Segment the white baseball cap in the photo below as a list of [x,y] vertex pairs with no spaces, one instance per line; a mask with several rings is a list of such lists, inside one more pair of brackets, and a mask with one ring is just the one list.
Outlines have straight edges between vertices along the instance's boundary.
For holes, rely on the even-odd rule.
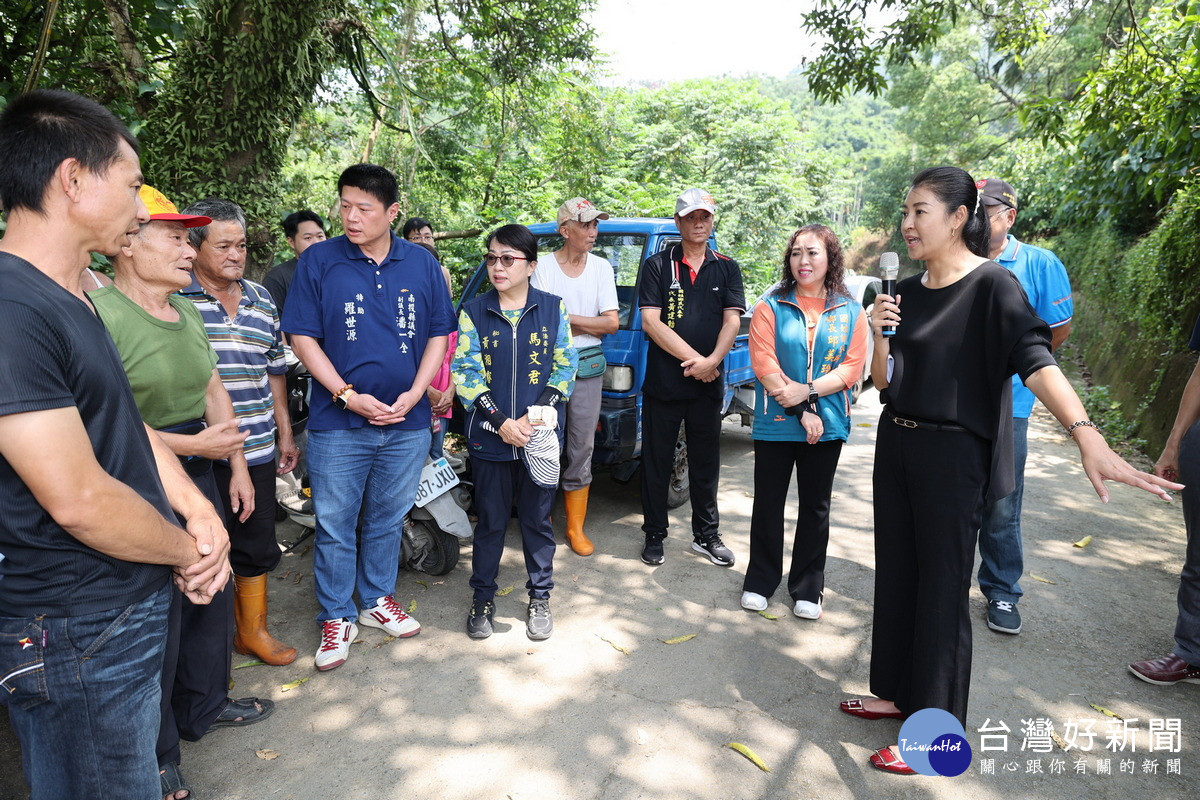
[[676,216],[682,217],[696,210],[705,210],[715,215],[715,205],[711,194],[698,188],[690,188],[682,193],[677,199],[675,212]]

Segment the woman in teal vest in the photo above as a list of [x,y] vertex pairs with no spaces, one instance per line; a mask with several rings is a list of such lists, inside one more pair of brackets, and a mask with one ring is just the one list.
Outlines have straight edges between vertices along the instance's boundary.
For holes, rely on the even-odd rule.
[[785,508],[792,471],[796,470],[799,505],[787,587],[796,617],[815,620],[821,616],[832,485],[841,449],[849,434],[851,391],[864,367],[868,333],[865,316],[846,289],[844,259],[839,240],[826,225],[808,225],[793,233],[783,254],[782,280],[755,305],[749,334],[752,365],[757,378],[753,434],[755,453],[755,496],[752,515],[750,558],[743,586],[742,606],[748,610],[763,611],[782,579]]

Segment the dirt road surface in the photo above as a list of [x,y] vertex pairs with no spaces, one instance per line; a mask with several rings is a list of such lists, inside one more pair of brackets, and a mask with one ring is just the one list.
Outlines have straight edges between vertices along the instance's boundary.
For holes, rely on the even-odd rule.
[[[954,778],[886,775],[867,764],[872,750],[897,741],[899,721],[862,721],[837,712],[838,700],[867,694],[874,563],[869,482],[879,401],[872,390],[861,399],[835,487],[824,618],[815,622],[792,617],[783,588],[773,597],[767,618],[739,608],[752,502],[753,453],[749,430],[728,419],[723,432],[720,508],[724,538],[738,561],[725,570],[691,552],[687,509],[674,512],[665,565],[652,569],[639,561],[641,517],[637,486],[620,486],[601,473],[593,487],[588,529],[598,550],[582,559],[561,544],[555,562],[554,637],[531,643],[524,634],[525,579],[517,532],[511,530],[499,584],[514,590],[497,601],[496,635],[478,642],[465,636],[469,548],[458,568],[444,579],[402,571],[396,595],[402,605],[414,601],[423,632],[413,639],[389,641],[383,632],[364,628],[343,667],[318,675],[311,664],[318,638],[310,549],[287,556],[270,581],[273,629],[303,653],[293,666],[236,669],[232,696],[270,696],[278,706],[272,718],[251,727],[218,731],[183,749],[183,768],[200,800],[436,798],[440,800],[626,799],[668,800],[902,798],[998,800],[1017,798],[1195,798],[1200,791],[1200,686],[1157,687],[1134,679],[1125,664],[1170,651],[1184,536],[1179,505],[1118,485],[1108,506],[1100,504],[1077,464],[1075,448],[1040,407],[1031,426],[1024,522],[1023,633],[1010,637],[987,630],[983,597],[973,588],[975,658],[966,739],[976,753],[968,772]],[[1041,731],[1023,732],[1048,719],[1057,735],[1077,745],[1066,751]],[[767,773],[725,745],[743,742],[771,768]],[[295,538],[296,527],[283,523],[280,538]],[[663,642],[689,633],[696,637],[676,645]]]

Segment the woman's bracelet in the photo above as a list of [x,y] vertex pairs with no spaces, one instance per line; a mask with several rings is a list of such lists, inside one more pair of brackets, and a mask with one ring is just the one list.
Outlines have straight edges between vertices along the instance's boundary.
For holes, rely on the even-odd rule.
[[1093,421],[1085,419],[1074,422],[1065,430],[1065,435],[1069,438],[1074,438],[1073,433],[1077,428],[1084,427],[1089,427],[1099,432],[1099,427]]

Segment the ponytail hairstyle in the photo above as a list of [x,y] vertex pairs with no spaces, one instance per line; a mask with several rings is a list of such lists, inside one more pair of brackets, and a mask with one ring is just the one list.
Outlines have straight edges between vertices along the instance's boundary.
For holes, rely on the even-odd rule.
[[932,192],[945,206],[947,213],[952,213],[962,206],[967,210],[966,222],[959,233],[963,243],[971,253],[984,258],[989,257],[990,227],[985,206],[981,202],[982,181],[977,183],[966,171],[957,167],[943,166],[923,170],[914,176],[911,183],[911,189],[922,187]]
[[837,236],[829,227],[819,224],[810,224],[800,228],[790,236],[782,257],[782,274],[774,295],[783,298],[789,298],[793,295],[797,283],[790,267],[790,255],[798,239],[804,234],[812,234],[822,241],[827,259],[827,270],[824,282],[827,300],[839,295],[849,297],[850,294],[845,284],[845,262],[843,250]]

